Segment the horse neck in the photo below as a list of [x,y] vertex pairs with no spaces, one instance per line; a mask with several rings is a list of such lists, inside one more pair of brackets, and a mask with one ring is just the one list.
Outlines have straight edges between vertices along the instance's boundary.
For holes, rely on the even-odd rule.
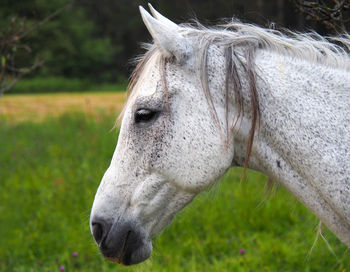
[[[256,65],[258,73],[257,84],[261,116],[260,123],[260,128],[256,133],[248,167],[265,173],[273,180],[281,183],[307,206],[346,244],[350,247],[350,202],[347,197],[350,193],[350,170],[348,166],[350,159],[349,145],[350,147],[350,72],[321,64],[313,63],[295,58],[287,57],[261,50],[256,57]],[[246,149],[246,142],[250,120],[248,112],[242,119],[241,126],[234,139],[235,146],[234,163],[238,165],[243,165]],[[249,96],[246,90],[243,91],[248,102]]]
[[[261,120],[256,132],[253,151],[257,152],[259,148],[259,143],[263,141],[277,148],[277,146],[286,153],[291,153],[286,149],[298,148],[297,144],[307,142],[311,139],[297,139],[298,143],[294,141],[298,137],[318,137],[323,141],[336,146],[338,150],[344,148],[350,144],[350,137],[349,133],[350,109],[350,72],[318,63],[312,63],[295,58],[283,56],[262,50],[256,56],[257,83]],[[245,142],[250,128],[250,96],[247,84],[243,85],[243,93],[245,104],[245,113],[242,119],[241,126],[235,138],[236,142]],[[237,151],[236,161],[241,163],[246,148],[242,148],[243,154]],[[261,170],[258,162],[254,162],[254,153],[250,167]],[[304,159],[317,155],[307,150],[308,155]],[[309,148],[315,150],[315,146]],[[295,146],[290,147],[288,143]]]

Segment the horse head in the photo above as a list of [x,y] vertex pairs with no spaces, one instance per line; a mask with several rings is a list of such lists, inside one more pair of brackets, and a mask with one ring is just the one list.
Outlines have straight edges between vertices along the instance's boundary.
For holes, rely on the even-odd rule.
[[[197,65],[198,51],[194,42],[186,33],[185,29],[162,16],[151,7],[154,18],[140,6],[142,18],[154,40],[154,44],[136,68],[130,85],[131,93],[124,109],[118,142],[110,165],[103,178],[96,194],[92,209],[90,223],[92,232],[102,254],[113,261],[127,265],[141,262],[150,256],[152,251],[152,238],[168,225],[176,214],[190,202],[200,192],[212,184],[231,166],[233,155],[233,142],[223,140],[224,132],[220,128],[224,127],[225,115],[227,111],[224,101],[226,94],[217,95],[208,102],[200,80],[200,72]],[[221,89],[224,75],[217,73],[215,81],[209,83]],[[223,55],[207,65],[209,70],[222,63]],[[209,82],[215,79],[209,75]]]

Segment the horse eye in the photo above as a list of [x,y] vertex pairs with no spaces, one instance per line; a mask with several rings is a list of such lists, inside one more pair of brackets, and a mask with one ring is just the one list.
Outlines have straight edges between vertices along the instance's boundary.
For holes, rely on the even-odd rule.
[[147,109],[140,109],[136,111],[135,116],[135,123],[145,123],[150,121],[155,118],[155,117],[157,113],[158,112]]

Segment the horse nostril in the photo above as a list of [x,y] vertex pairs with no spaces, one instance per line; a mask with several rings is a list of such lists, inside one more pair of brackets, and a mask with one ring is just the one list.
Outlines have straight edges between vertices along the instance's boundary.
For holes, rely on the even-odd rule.
[[[104,220],[94,218],[91,222],[92,233],[97,244],[103,256],[110,260],[118,263],[122,263],[128,265],[139,262],[137,258],[142,257],[137,255],[132,255],[143,246],[143,238],[140,232],[135,224],[128,222],[114,222],[113,224],[109,224]],[[136,257],[136,259],[132,259]]]
[[100,244],[101,241],[103,236],[103,228],[101,224],[97,223],[92,223],[92,228],[93,236],[95,240],[98,243],[96,244]]
[[95,240],[98,245],[100,245],[102,241],[108,233],[108,232],[110,228],[106,222],[101,220],[95,220],[94,222],[93,220],[91,224],[92,228],[92,233]]

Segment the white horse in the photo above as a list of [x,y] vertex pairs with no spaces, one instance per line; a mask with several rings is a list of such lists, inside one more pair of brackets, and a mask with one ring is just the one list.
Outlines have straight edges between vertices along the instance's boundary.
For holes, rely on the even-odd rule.
[[217,29],[175,24],[150,7],[153,17],[140,6],[142,18],[154,41],[135,69],[129,88],[131,92],[124,110],[118,143],[110,165],[104,176],[96,194],[91,213],[90,225],[94,237],[103,255],[113,261],[125,264],[136,264],[148,258],[152,251],[152,238],[171,222],[174,216],[198,194],[217,180],[232,166],[243,166],[260,171],[287,188],[331,229],[343,243],[350,247],[350,75],[349,36],[345,35],[332,42],[315,34],[285,33],[238,22],[234,22]]

